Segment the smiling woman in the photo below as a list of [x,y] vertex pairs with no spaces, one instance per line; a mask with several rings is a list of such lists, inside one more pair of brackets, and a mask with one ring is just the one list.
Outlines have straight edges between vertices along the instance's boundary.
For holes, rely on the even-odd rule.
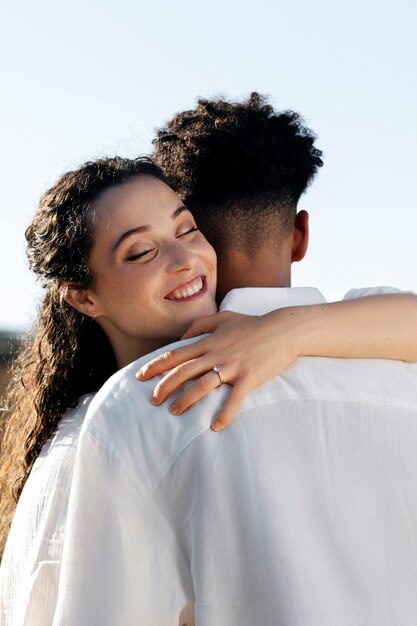
[[216,256],[214,250],[197,228],[193,217],[170,187],[161,180],[149,175],[143,175],[132,179],[121,186],[111,188],[103,192],[89,210],[93,242],[89,256],[89,267],[94,277],[94,284],[88,288],[81,288],[76,284],[68,283],[67,302],[83,314],[95,319],[108,337],[116,357],[118,368],[182,335],[196,317],[213,313],[217,310],[214,299],[216,284]]
[[31,623],[42,613],[41,624],[52,623],[74,457],[80,429],[88,406],[95,392],[118,368],[181,335],[195,318],[216,312],[216,256],[214,250],[197,228],[193,217],[166,182],[159,168],[147,159],[130,160],[115,157],[88,163],[62,177],[42,198],[37,213],[26,232],[29,262],[46,291],[33,337],[26,342],[17,359],[9,399],[9,416],[2,446],[0,475],[1,489],[1,549],[19,499],[0,576],[0,620],[2,624]]

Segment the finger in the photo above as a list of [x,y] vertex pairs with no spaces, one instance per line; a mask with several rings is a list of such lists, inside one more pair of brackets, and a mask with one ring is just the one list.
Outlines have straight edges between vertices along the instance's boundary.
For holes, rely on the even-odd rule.
[[250,389],[244,379],[237,382],[232,388],[223,408],[216,418],[212,422],[211,427],[214,431],[218,432],[230,425],[240,408],[243,402],[250,391]]
[[212,315],[200,318],[194,321],[181,338],[182,340],[191,338],[206,333],[211,333],[215,331],[219,324],[227,314],[229,312],[223,312],[219,313],[216,313]]
[[181,414],[216,388],[220,386],[218,375],[215,372],[211,371],[203,375],[196,381],[183,393],[176,399],[169,409],[174,415],[179,415]]
[[206,373],[211,369],[208,365],[203,356],[200,359],[192,360],[178,366],[164,376],[154,389],[152,401],[155,404],[160,404],[165,401],[165,399],[187,381],[200,376]]
[[136,375],[137,380],[147,380],[179,365],[203,355],[205,351],[205,346],[204,339],[201,340],[190,345],[168,351],[151,360],[139,369]]

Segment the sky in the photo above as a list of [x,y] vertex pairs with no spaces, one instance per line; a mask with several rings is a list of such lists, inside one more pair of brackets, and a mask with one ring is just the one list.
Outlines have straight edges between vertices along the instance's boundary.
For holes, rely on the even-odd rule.
[[272,1],[200,0],[154,1],[113,0],[33,1],[22,0],[0,6],[0,77],[2,86],[0,104],[0,179],[2,191],[0,241],[2,297],[0,312],[0,329],[23,330],[33,323],[41,293],[26,263],[24,233],[41,195],[63,172],[91,159],[105,155],[135,156],[151,152],[154,131],[178,111],[194,107],[197,97],[223,96],[240,99],[255,91],[268,95],[275,108],[297,110],[318,136],[317,146],[323,150],[324,166],[298,206],[310,212],[311,239],[307,257],[293,268],[293,286],[317,285],[329,300],[340,299],[350,287],[389,285],[417,292],[417,203],[415,195],[417,129],[417,46],[415,34],[417,7],[415,0],[353,0],[341,4],[330,0]]

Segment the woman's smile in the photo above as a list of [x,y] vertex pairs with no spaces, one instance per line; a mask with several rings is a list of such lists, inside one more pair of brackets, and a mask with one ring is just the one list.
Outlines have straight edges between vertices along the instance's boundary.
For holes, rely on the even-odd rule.
[[207,293],[207,284],[205,276],[197,276],[175,288],[175,289],[165,296],[166,299],[173,301],[186,302],[198,299]]

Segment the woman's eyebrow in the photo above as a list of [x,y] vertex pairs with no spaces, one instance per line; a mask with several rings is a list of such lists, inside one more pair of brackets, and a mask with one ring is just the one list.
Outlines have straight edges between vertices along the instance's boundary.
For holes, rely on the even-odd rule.
[[114,245],[111,252],[115,252],[121,243],[128,238],[133,235],[139,233],[145,232],[150,230],[150,227],[146,225],[142,226],[139,226],[128,230],[124,232],[117,240]]
[[182,205],[174,211],[171,217],[173,220],[177,218],[179,215],[185,211],[191,212],[190,211],[186,206]]
[[[139,226],[128,230],[123,233],[117,240],[112,248],[112,252],[115,252],[119,245],[128,238],[135,234],[151,231],[151,226],[147,225],[142,225],[144,226]],[[186,207],[182,205],[173,212],[171,216],[172,221],[176,218],[185,211],[190,211]]]

